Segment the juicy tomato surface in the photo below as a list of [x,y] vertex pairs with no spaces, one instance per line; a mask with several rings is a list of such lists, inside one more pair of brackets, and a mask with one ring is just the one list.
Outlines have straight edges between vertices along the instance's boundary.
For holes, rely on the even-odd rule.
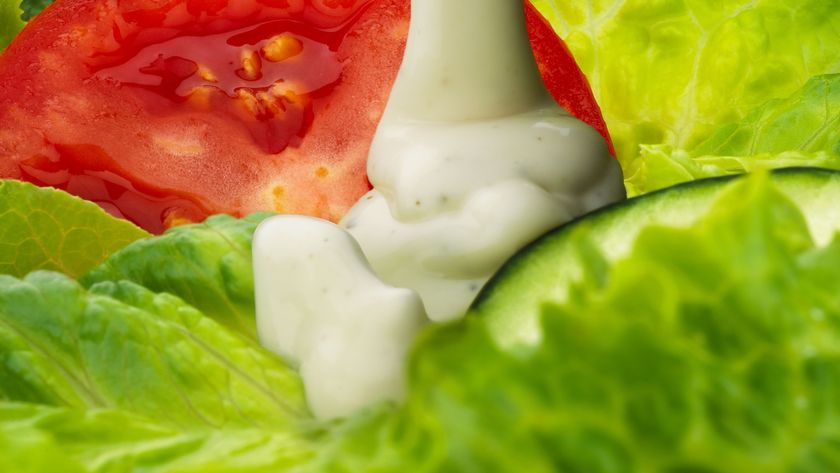
[[[108,211],[157,233],[179,223],[200,221],[214,213],[241,215],[260,210],[307,214],[337,220],[370,187],[364,169],[368,148],[402,58],[409,22],[409,0],[58,0],[30,22],[0,57],[0,177],[25,180],[39,185],[56,187],[99,204]],[[532,6],[525,5],[533,48],[546,84],[560,104],[607,136],[605,125],[587,82],[566,47]]]

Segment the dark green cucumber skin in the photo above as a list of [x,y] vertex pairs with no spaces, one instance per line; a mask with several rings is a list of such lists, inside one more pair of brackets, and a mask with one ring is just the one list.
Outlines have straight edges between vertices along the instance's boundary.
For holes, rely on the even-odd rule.
[[[592,235],[616,237],[609,246],[599,240],[597,246],[610,262],[616,258],[610,254],[618,242],[629,247],[641,229],[651,223],[669,225],[669,218],[661,218],[664,213],[681,214],[685,216],[684,224],[695,220],[704,214],[720,191],[729,183],[744,176],[732,175],[689,182],[616,203],[571,221],[548,232],[523,248],[508,260],[487,283],[480,292],[470,308],[468,317],[482,317],[491,335],[504,350],[527,350],[539,340],[538,314],[543,304],[550,302],[562,302],[562,295],[576,278],[567,276],[582,269],[572,263],[562,261],[563,257],[572,257],[566,250],[572,234],[587,226]],[[774,183],[790,198],[799,205],[810,225],[816,221],[830,229],[840,229],[840,209],[836,212],[825,211],[832,205],[826,201],[831,195],[840,208],[840,172],[817,168],[787,168],[771,172]],[[808,205],[823,201],[823,205]]]

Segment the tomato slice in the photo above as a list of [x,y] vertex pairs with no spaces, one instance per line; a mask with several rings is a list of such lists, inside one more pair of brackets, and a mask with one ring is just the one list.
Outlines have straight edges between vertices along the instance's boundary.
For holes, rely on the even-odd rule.
[[[259,209],[308,214],[336,220],[370,187],[365,174],[366,153],[400,63],[408,28],[409,0],[58,0],[25,28],[0,58],[0,176],[64,189],[156,233],[178,223],[200,221],[214,212],[240,216]],[[601,114],[586,81],[566,47],[529,3],[528,24],[537,58],[548,87],[561,105],[608,136]]]

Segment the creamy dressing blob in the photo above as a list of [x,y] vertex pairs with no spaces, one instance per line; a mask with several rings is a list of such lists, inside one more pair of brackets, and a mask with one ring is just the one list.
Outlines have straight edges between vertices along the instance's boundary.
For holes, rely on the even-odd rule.
[[405,56],[369,154],[368,175],[375,188],[358,201],[338,226],[310,217],[284,216],[267,219],[256,231],[253,248],[258,331],[263,345],[299,365],[314,415],[324,418],[348,415],[361,406],[386,399],[399,400],[404,390],[403,363],[411,342],[426,320],[445,321],[461,317],[486,281],[515,252],[546,231],[577,216],[625,197],[621,171],[601,135],[557,105],[544,87],[530,48],[521,0],[412,0],[412,17]]
[[387,286],[373,273],[356,241],[341,228],[327,221],[301,216],[284,215],[269,218],[258,227],[253,240],[257,329],[262,344],[298,367],[305,386],[308,404],[318,418],[331,418],[345,415],[374,401],[401,399],[404,391],[403,368],[406,352],[416,334],[427,322],[422,303],[415,291]]
[[432,320],[443,321],[461,317],[486,281],[516,251],[546,231],[577,216],[626,197],[621,170],[600,133],[560,108],[545,89],[530,47],[521,0],[414,0],[406,53],[368,157],[368,176],[375,187],[350,210],[341,223],[358,241],[376,273],[391,285],[417,289]]

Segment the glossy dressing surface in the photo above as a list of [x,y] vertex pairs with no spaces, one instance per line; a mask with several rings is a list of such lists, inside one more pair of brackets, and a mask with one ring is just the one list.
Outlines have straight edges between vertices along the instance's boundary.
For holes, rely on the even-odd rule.
[[610,154],[605,140],[590,126],[573,117],[557,105],[545,89],[529,46],[522,3],[514,0],[420,0],[412,3],[412,21],[404,60],[368,157],[368,175],[375,188],[355,205],[341,222],[359,242],[375,271],[389,284],[418,290],[433,321],[460,317],[488,278],[509,256],[544,232],[579,215],[625,197],[620,167]]
[[356,241],[338,226],[323,220],[300,216],[284,215],[267,219],[257,230],[253,242],[257,320],[257,327],[262,344],[298,367],[306,389],[307,400],[314,414],[322,418],[339,417],[378,400],[399,400],[403,395],[403,365],[407,350],[416,334],[427,321],[421,301],[414,291],[389,286],[378,279],[366,261]]
[[315,415],[332,417],[350,414],[355,407],[386,399],[399,399],[402,393],[404,356],[426,317],[439,322],[460,317],[491,274],[517,250],[547,230],[574,217],[625,197],[621,172],[600,133],[565,112],[545,90],[529,47],[522,1],[514,0],[413,0],[411,28],[404,60],[373,143],[368,162],[368,175],[375,188],[357,202],[338,227],[319,220],[302,217],[275,217],[262,224],[255,237],[254,254],[258,328],[264,345],[299,364]]

